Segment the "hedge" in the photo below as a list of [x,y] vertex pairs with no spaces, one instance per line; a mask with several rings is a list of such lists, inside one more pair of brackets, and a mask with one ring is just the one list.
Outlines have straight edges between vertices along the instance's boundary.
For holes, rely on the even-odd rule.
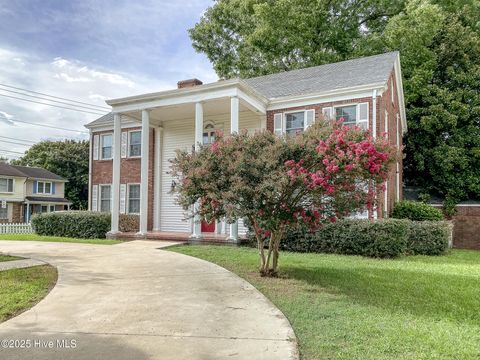
[[392,212],[392,217],[399,219],[407,219],[417,221],[439,221],[444,219],[442,212],[438,209],[430,205],[425,203],[405,200],[395,203],[394,208]]
[[[428,255],[440,255],[447,249],[450,232],[449,225],[445,222],[417,222],[401,219],[387,219],[374,221],[364,220],[345,219],[326,225],[314,234],[300,230],[288,230],[285,238],[280,245],[282,250],[298,252],[329,253],[352,255],[357,255],[380,258],[392,258],[404,255],[413,255],[417,254]],[[255,241],[250,235],[250,243]]]
[[111,215],[108,213],[81,211],[64,211],[60,212],[56,212],[37,214],[32,217],[32,226],[35,232],[40,235],[79,238],[105,238],[107,233],[111,227]]
[[[83,211],[64,211],[60,212],[53,212],[34,215],[32,218],[32,226],[35,232],[40,235],[79,238],[105,238],[107,233],[111,228],[111,214],[107,213]],[[138,215],[133,215],[121,214],[119,220],[119,229],[123,232],[137,232],[139,228],[139,219]]]

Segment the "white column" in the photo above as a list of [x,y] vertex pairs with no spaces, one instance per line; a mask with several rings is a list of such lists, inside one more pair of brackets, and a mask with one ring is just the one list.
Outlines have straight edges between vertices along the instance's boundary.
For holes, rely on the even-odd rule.
[[140,195],[140,218],[139,235],[146,235],[147,231],[148,221],[148,178],[149,168],[148,170],[149,162],[149,133],[150,127],[149,110],[142,110],[142,121],[141,144],[141,172]]
[[[239,131],[239,101],[238,97],[234,96],[231,99],[231,134],[238,133]],[[234,223],[230,224],[230,234],[228,238],[228,240],[235,242],[239,241],[238,240],[238,223],[236,220]]]
[[121,115],[115,112],[114,117],[114,123],[113,146],[113,156],[112,179],[112,189],[111,187],[112,194],[111,223],[111,229],[110,233],[115,234],[119,232],[119,213],[120,197],[120,171],[121,149]]
[[[195,105],[195,150],[198,150],[203,141],[203,106],[202,102],[197,102]],[[201,231],[201,220],[199,215],[195,215],[194,218],[193,230],[192,234],[190,238],[198,240],[202,238]],[[194,206],[194,212],[197,213],[199,206],[199,202],[197,201]]]
[[155,142],[154,175],[154,208],[153,231],[160,231],[160,221],[161,193],[161,144],[163,128],[158,126],[155,130]]

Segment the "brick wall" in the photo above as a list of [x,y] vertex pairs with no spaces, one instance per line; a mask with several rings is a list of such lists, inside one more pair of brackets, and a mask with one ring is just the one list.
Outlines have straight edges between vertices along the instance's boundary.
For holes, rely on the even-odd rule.
[[[120,181],[121,184],[140,183],[141,179],[141,158],[121,158]],[[93,153],[90,154],[92,163],[92,185],[108,184],[112,184],[112,172],[113,160],[93,160]],[[153,200],[154,196],[153,192],[154,158],[155,138],[153,129],[150,129],[149,156],[148,193],[148,230],[153,229]],[[113,132],[111,131],[105,131],[101,132],[95,132],[94,135],[99,135]],[[141,130],[141,126],[137,128],[129,128],[128,131],[137,130]],[[90,190],[89,194],[92,194],[91,189]]]
[[468,249],[475,249],[480,250],[480,206],[466,206],[458,205],[456,208],[457,212],[453,219],[454,226],[453,231],[453,245],[455,248]]

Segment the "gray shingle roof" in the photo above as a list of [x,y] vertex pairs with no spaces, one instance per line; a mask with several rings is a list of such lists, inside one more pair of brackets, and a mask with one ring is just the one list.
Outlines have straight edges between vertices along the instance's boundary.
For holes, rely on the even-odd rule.
[[325,92],[343,88],[365,85],[387,81],[390,74],[393,68],[395,60],[399,56],[399,52],[391,52],[382,54],[312,67],[284,72],[252,78],[243,80],[257,91],[269,99],[287,96],[304,95]]
[[[399,55],[398,51],[381,54],[334,63],[294,70],[246,79],[242,80],[259,93],[268,99],[321,93],[346,88],[385,82],[388,80],[395,62]],[[86,125],[87,127],[104,124],[113,123],[113,113],[109,113]]]
[[19,171],[20,173],[24,174],[24,176],[31,178],[64,181],[67,180],[60,176],[42,168],[23,166],[12,165],[12,167]]
[[41,197],[27,196],[25,199],[32,202],[39,202],[58,203],[71,203],[70,201],[64,198],[43,197]]
[[9,176],[25,177],[25,175],[14,167],[6,163],[0,162],[0,175]]

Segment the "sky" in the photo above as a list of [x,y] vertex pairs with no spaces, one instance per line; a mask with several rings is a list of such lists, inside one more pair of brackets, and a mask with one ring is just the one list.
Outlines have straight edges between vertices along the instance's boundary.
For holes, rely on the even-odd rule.
[[[5,95],[25,98],[11,91],[23,92],[3,85],[7,85],[96,105],[104,106],[107,99],[175,88],[177,81],[197,77],[205,83],[215,81],[217,77],[205,55],[196,53],[193,49],[187,32],[199,19],[208,6],[212,5],[212,0],[137,0],[133,1],[115,0],[56,0],[0,0],[0,136],[32,141],[70,139],[88,139],[88,134],[31,125],[19,122],[24,121],[75,130],[86,131],[83,125],[101,116],[43,105],[10,98]],[[24,152],[27,146],[12,144],[15,140],[0,138],[0,156],[6,156],[5,150]],[[13,158],[21,155],[10,152],[8,157]],[[29,98],[36,101],[44,100]]]

